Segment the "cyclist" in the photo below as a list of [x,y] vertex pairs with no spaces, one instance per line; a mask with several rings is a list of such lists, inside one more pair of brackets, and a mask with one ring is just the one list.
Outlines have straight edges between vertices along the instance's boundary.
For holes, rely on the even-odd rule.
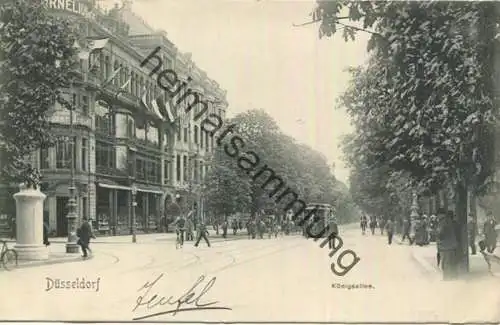
[[186,221],[182,214],[182,212],[180,206],[181,198],[179,194],[177,194],[175,198],[175,201],[171,203],[168,207],[168,214],[172,216],[174,219],[173,225],[175,226],[177,238],[180,242],[180,246],[182,246],[184,241],[184,229]]
[[178,217],[174,222],[177,237],[180,242],[180,246],[182,247],[184,242],[184,238],[186,219],[182,215]]

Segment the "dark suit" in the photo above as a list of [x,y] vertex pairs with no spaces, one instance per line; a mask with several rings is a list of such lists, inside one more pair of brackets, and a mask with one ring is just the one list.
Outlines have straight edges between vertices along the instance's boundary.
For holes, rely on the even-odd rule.
[[208,247],[210,247],[210,243],[207,236],[208,232],[205,225],[202,223],[200,223],[198,229],[198,237],[194,246],[197,247],[202,238],[204,239],[207,244]]
[[89,250],[90,237],[91,238],[95,238],[92,232],[90,225],[87,221],[84,221],[78,230],[77,235],[79,238],[78,243],[81,247],[82,248],[83,256],[86,257],[87,255],[87,250]]

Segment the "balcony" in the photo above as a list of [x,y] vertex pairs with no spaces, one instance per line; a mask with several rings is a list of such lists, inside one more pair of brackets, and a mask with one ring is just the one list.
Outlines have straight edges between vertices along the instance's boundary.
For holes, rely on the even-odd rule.
[[[55,110],[49,113],[48,120],[52,123],[66,125],[70,125],[70,112],[67,110],[57,105]],[[91,129],[92,123],[91,118],[87,114],[81,113],[83,112],[76,110],[78,111],[74,111],[73,118],[73,123],[76,127],[77,125],[86,127]]]
[[96,174],[106,175],[109,176],[126,178],[130,174],[128,170],[122,170],[115,168],[105,166],[97,165],[96,166]]

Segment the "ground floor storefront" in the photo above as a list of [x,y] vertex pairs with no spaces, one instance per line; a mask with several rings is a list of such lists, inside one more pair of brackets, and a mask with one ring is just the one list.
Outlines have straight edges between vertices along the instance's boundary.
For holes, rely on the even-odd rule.
[[[131,233],[133,216],[133,201],[132,186],[126,186],[115,184],[111,182],[77,182],[76,198],[78,219],[76,224],[81,224],[83,217],[89,218],[96,235],[125,235]],[[169,189],[139,184],[135,184],[135,224],[137,233],[150,233],[164,230],[165,223],[162,219],[165,201],[169,201],[173,195]],[[68,184],[60,182],[55,182],[41,190],[46,196],[44,203],[44,222],[49,225],[50,236],[62,237],[68,235],[68,218],[67,220],[69,196]],[[4,189],[0,194],[0,237],[9,237],[15,233],[15,220],[16,212],[15,201],[12,196],[16,191]]]

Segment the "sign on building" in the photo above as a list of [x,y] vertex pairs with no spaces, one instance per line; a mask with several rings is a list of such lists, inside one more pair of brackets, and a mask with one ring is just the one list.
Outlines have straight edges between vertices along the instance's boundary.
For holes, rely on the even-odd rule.
[[42,0],[49,9],[63,10],[72,12],[86,16],[88,16],[90,12],[90,9],[87,4],[83,3],[82,1],[76,0]]

